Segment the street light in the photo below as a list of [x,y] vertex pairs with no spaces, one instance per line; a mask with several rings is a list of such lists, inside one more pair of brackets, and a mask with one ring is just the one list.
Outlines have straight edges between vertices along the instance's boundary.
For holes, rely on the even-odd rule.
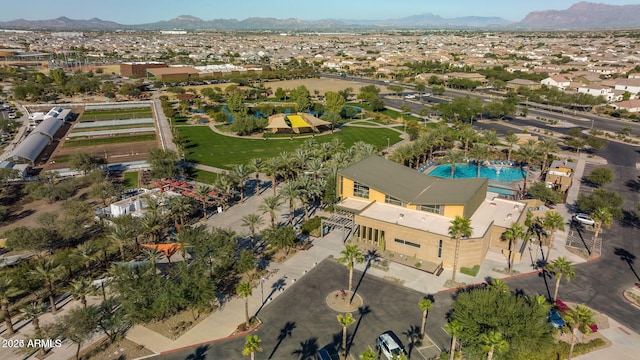
[[391,138],[387,137],[387,153],[389,152],[390,148],[390,139]]
[[264,295],[263,284],[266,279],[263,277],[262,276],[260,284],[261,286],[261,293],[262,303],[264,303]]

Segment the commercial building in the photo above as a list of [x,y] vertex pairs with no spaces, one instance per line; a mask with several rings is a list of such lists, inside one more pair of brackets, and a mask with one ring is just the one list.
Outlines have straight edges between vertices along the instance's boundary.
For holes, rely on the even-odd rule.
[[153,80],[187,80],[197,78],[200,76],[198,70],[192,67],[165,67],[163,68],[148,68],[146,71],[146,78],[153,78]]
[[161,62],[126,62],[120,64],[120,72],[122,76],[129,77],[137,77],[141,78],[145,77],[147,73],[147,69],[160,68],[164,68],[168,67],[165,63]]
[[457,215],[471,219],[472,235],[463,239],[459,254],[459,266],[472,267],[483,262],[490,247],[505,248],[505,242],[501,241],[502,233],[514,223],[525,223],[526,203],[502,199],[495,193],[487,191],[488,180],[484,178],[446,179],[429,176],[378,156],[371,156],[339,172],[337,180],[337,192],[341,200],[337,206],[343,213],[357,240],[375,245],[382,250],[413,259],[421,263],[425,270],[434,272],[443,267],[452,268],[455,250],[455,240],[448,234],[451,222]]

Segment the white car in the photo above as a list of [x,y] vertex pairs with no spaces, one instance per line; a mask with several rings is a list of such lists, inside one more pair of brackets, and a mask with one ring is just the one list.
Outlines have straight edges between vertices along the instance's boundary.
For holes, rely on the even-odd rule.
[[17,115],[16,114],[12,112],[13,113],[9,113],[8,116],[9,119],[16,119],[17,117]]
[[386,359],[391,360],[398,357],[402,355],[406,356],[406,353],[401,342],[393,331],[386,331],[377,338],[376,342],[376,346],[378,351],[382,353],[386,358]]
[[404,96],[406,97],[404,98],[409,99],[415,99],[416,97],[416,96],[412,94],[409,94]]
[[576,214],[572,217],[573,221],[580,223],[584,225],[594,226],[595,225],[595,221],[587,214],[581,213],[577,213],[579,214]]

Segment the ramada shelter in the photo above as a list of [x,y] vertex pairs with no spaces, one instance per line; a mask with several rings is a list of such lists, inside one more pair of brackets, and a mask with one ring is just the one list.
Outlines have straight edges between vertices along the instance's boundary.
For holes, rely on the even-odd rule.
[[329,127],[331,123],[318,118],[310,114],[305,113],[287,114],[281,114],[283,113],[270,116],[268,120],[269,122],[266,129],[274,133],[293,133],[316,132]]
[[350,214],[355,238],[359,241],[374,245],[384,251],[393,252],[395,256],[409,257],[423,264],[422,268],[430,272],[453,267],[455,244],[448,231],[452,221],[457,215],[471,219],[472,235],[462,240],[459,255],[459,267],[472,267],[483,262],[490,247],[506,249],[506,244],[501,239],[503,232],[514,223],[523,224],[526,217],[526,203],[498,198],[498,194],[488,191],[488,180],[484,178],[448,179],[429,176],[376,155],[372,155],[338,172],[337,192],[341,200],[336,208]]

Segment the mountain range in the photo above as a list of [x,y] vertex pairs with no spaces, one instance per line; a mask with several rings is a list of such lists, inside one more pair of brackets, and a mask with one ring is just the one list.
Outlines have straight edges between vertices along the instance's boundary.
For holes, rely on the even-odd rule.
[[330,30],[353,29],[483,29],[506,30],[580,30],[640,28],[640,5],[625,5],[621,6],[587,2],[580,2],[565,10],[551,10],[530,12],[521,22],[511,22],[499,17],[487,17],[473,16],[446,18],[434,14],[428,13],[395,19],[379,20],[341,20],[331,19],[312,21],[307,21],[294,18],[281,19],[253,17],[242,20],[232,19],[222,19],[204,20],[194,16],[182,15],[170,20],[138,25],[124,25],[95,18],[87,20],[76,20],[63,17],[47,20],[29,20],[19,19],[0,23],[0,28],[26,30],[72,30],[77,31],[100,30],[104,31],[127,30],[166,30],[173,29],[196,30]]

